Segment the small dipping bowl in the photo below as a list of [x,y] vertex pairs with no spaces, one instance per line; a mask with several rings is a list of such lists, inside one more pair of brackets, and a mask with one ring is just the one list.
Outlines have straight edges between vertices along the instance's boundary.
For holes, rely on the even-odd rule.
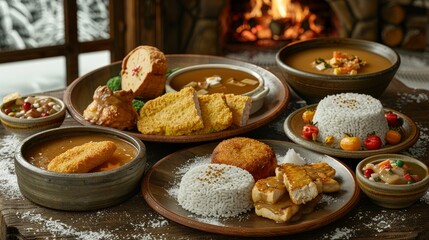
[[[140,182],[144,172],[146,161],[146,149],[144,144],[138,139],[121,131],[109,128],[95,127],[87,127],[79,126],[77,127],[67,127],[47,130],[29,137],[24,140],[18,147],[15,156],[15,170],[20,191],[27,198],[33,202],[42,206],[53,209],[73,211],[84,211],[104,208],[116,205],[126,200],[137,193]],[[30,163],[25,157],[28,152],[35,147],[39,146],[45,141],[49,141],[67,137],[80,136],[78,135],[91,136],[104,136],[110,138],[116,138],[126,142],[136,149],[136,155],[128,162],[121,166],[108,170],[98,172],[80,173],[64,173],[49,171],[41,168]]]
[[[393,208],[395,209],[408,207],[425,195],[429,187],[429,174],[428,167],[422,162],[414,158],[400,154],[379,154],[364,159],[357,164],[356,170],[357,182],[364,193],[377,205],[387,208]],[[364,176],[362,169],[369,163],[377,163],[387,159],[396,160],[402,160],[405,164],[409,163],[413,163],[424,170],[424,175],[420,181],[410,184],[388,184],[381,182],[377,182],[370,180]]]
[[[171,83],[181,75],[187,74],[186,75],[191,83],[193,81],[198,81],[206,77],[210,77],[216,75],[223,77],[233,77],[228,74],[223,75],[221,71],[226,69],[229,71],[236,72],[237,74],[244,75],[242,74],[253,76],[251,77],[259,82],[256,88],[252,90],[247,92],[241,93],[241,95],[248,96],[252,97],[252,106],[250,112],[252,114],[258,111],[263,105],[265,96],[267,96],[269,92],[269,88],[265,86],[263,78],[257,73],[247,68],[242,67],[233,65],[225,64],[200,64],[181,68],[168,76],[166,83],[166,92],[176,92],[177,90],[173,88]],[[204,72],[204,76],[201,76],[201,72]]]
[[[0,105],[0,118],[3,125],[7,130],[11,132],[20,137],[24,138],[36,133],[40,132],[44,130],[58,127],[62,124],[65,118],[66,114],[66,107],[64,103],[61,99],[55,97],[49,96],[34,96],[34,98],[50,98],[56,103],[60,106],[59,111],[51,115],[43,117],[31,118],[20,118],[9,116],[3,111],[10,106],[14,105],[15,100],[5,102]],[[21,97],[24,99],[29,96],[25,97]]]

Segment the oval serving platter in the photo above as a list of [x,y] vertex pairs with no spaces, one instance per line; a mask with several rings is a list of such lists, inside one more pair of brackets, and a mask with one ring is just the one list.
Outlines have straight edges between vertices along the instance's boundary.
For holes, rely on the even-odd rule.
[[414,122],[406,115],[392,109],[384,108],[385,112],[390,111],[397,114],[401,118],[403,119],[403,123],[400,129],[403,140],[396,145],[388,145],[380,149],[374,150],[349,151],[345,151],[341,149],[337,149],[326,146],[321,143],[311,141],[304,139],[301,135],[301,131],[304,125],[302,118],[303,112],[308,108],[316,108],[318,104],[314,104],[299,109],[291,113],[286,119],[284,123],[284,130],[289,139],[298,144],[306,148],[335,157],[359,159],[378,154],[392,153],[396,153],[408,148],[415,144],[419,136],[419,130]]
[[[174,69],[192,65],[214,63],[230,64],[242,67],[248,68],[261,75],[265,82],[266,86],[270,89],[268,95],[265,97],[263,106],[260,110],[250,116],[246,126],[229,129],[215,133],[198,135],[174,136],[152,135],[142,134],[137,131],[124,131],[142,140],[157,142],[184,143],[210,141],[229,137],[241,134],[257,128],[269,122],[281,114],[286,107],[290,97],[289,90],[287,84],[279,79],[276,75],[265,69],[249,63],[223,57],[199,55],[179,55],[166,55],[167,61],[168,69]],[[121,62],[117,62],[97,69],[77,79],[70,84],[65,91],[64,96],[64,101],[72,117],[82,125],[93,125],[83,118],[83,112],[92,101],[93,94],[96,88],[101,85],[105,85],[108,79],[119,74],[121,67]]]
[[290,148],[292,148],[309,162],[317,162],[321,161],[326,162],[336,170],[335,179],[340,182],[341,188],[339,192],[331,194],[326,194],[318,204],[315,211],[307,215],[305,215],[299,220],[295,222],[285,223],[277,223],[271,220],[257,216],[252,208],[251,211],[232,218],[205,218],[191,213],[181,207],[178,203],[173,189],[177,187],[186,169],[194,164],[198,161],[208,161],[213,150],[217,146],[216,142],[202,145],[179,151],[163,158],[154,165],[147,173],[142,182],[142,194],[150,207],[166,218],[186,226],[196,229],[208,232],[233,236],[250,236],[254,237],[261,236],[273,236],[286,235],[309,231],[313,229],[319,228],[339,219],[349,212],[357,203],[360,197],[360,191],[353,172],[349,167],[337,160],[329,156],[311,151],[294,143],[284,141],[270,140],[261,140],[273,148],[278,158],[283,157]]

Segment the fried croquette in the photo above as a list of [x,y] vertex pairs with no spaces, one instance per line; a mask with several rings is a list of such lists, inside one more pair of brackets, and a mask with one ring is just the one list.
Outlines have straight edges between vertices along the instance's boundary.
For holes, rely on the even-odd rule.
[[233,119],[233,124],[234,124],[240,127],[245,126],[247,123],[250,115],[250,111],[252,106],[252,98],[248,96],[229,94],[225,94],[226,102],[232,113]]
[[226,164],[236,166],[246,170],[250,172],[256,181],[260,179],[266,178],[275,174],[275,170],[277,166],[277,160],[273,149],[266,144],[257,140],[243,137],[237,137],[224,140],[217,145],[212,153],[211,162],[219,164]]
[[85,173],[100,165],[106,161],[112,156],[115,151],[117,147],[115,143],[111,141],[103,141],[99,142],[89,142],[82,145],[77,146],[70,149],[52,159],[48,165],[47,169],[50,171],[66,173]]

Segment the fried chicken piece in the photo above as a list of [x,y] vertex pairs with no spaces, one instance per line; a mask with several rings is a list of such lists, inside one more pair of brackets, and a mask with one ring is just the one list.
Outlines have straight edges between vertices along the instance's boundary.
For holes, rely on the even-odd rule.
[[132,91],[126,91],[122,90],[113,92],[106,86],[99,86],[95,91],[93,96],[93,100],[83,112],[83,117],[88,121],[92,123],[97,125],[110,127],[122,130],[127,129],[131,129],[135,128],[136,120],[137,122],[138,115],[136,111],[133,106],[132,101],[134,99],[134,95]]
[[230,109],[226,103],[224,94],[220,93],[214,93],[216,94],[204,95],[199,95],[198,98],[199,103],[204,126],[203,128],[191,134],[206,134],[221,131],[231,126],[233,118],[233,115]]
[[187,87],[178,92],[167,93],[157,98],[146,102],[144,106],[140,110],[140,115],[137,124],[138,129],[142,134],[165,135],[186,135],[203,128],[204,126],[201,114],[198,98],[194,88],[190,87]]
[[82,145],[77,146],[70,149],[52,159],[48,165],[47,169],[50,171],[66,173],[85,173],[100,165],[109,159],[113,154],[116,150],[117,147],[115,143],[111,141],[103,141],[99,142],[89,142]]

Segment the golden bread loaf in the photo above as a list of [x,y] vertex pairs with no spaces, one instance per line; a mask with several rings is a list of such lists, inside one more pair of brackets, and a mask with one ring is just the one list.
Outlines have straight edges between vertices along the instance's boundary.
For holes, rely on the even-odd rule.
[[143,45],[136,48],[129,52],[122,61],[121,79],[121,86],[122,90],[132,90],[135,96],[138,96],[144,99],[151,99],[163,95],[166,81],[167,63],[165,55],[157,48],[150,46]]

